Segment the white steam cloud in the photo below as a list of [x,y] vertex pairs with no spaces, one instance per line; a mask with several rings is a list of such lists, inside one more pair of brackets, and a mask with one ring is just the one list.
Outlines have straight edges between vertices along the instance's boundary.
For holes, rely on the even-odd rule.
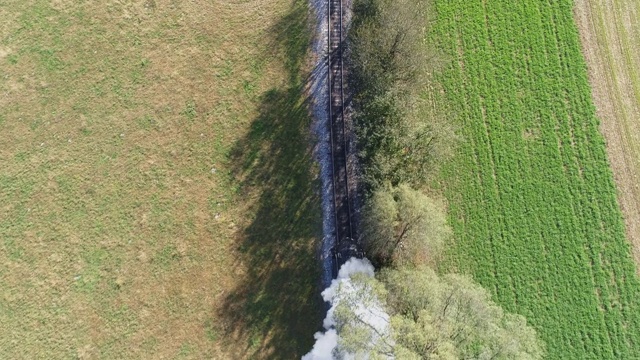
[[[354,355],[340,349],[340,334],[335,330],[336,321],[334,314],[337,307],[342,301],[346,301],[351,310],[358,318],[364,322],[371,333],[371,343],[369,347],[373,348],[377,346],[376,342],[383,342],[388,341],[389,328],[389,316],[383,309],[374,294],[363,291],[351,279],[352,275],[361,273],[369,277],[374,277],[374,266],[366,259],[351,258],[340,268],[337,278],[332,281],[330,286],[322,292],[322,296],[325,301],[329,302],[331,306],[323,323],[324,332],[317,332],[314,336],[316,342],[310,352],[302,357],[302,360],[314,360],[355,359]],[[385,338],[381,338],[381,333]]]

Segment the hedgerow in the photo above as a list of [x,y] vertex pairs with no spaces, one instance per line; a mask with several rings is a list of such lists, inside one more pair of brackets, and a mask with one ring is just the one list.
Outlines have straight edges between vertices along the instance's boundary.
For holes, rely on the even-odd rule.
[[395,186],[402,183],[418,187],[424,185],[430,171],[447,150],[454,137],[450,126],[442,119],[429,110],[424,94],[428,85],[429,73],[440,61],[436,51],[432,51],[425,40],[427,31],[425,19],[429,13],[428,2],[411,0],[354,0],[354,20],[349,33],[347,52],[351,71],[350,82],[354,91],[354,122],[356,126],[360,161],[363,167],[367,191],[388,182]]

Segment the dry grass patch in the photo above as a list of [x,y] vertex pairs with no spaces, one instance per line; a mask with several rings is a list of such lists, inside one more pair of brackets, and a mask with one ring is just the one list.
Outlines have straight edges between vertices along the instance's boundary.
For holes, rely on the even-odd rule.
[[589,70],[589,79],[593,89],[593,97],[601,123],[601,129],[607,141],[607,151],[613,170],[618,190],[618,197],[625,219],[627,236],[632,244],[636,263],[640,264],[640,185],[640,118],[640,2],[624,0],[598,0],[590,1],[580,0],[575,2],[575,16],[580,32],[583,50]]
[[[295,357],[306,351],[318,321],[313,243],[319,231],[319,211],[305,135],[309,121],[303,105],[300,65],[307,49],[305,1],[233,1],[225,2],[156,0],[91,2],[27,0],[9,0],[0,5],[0,104],[0,323],[0,358],[244,358]],[[283,142],[283,135],[300,141]],[[258,245],[257,239],[273,240]]]

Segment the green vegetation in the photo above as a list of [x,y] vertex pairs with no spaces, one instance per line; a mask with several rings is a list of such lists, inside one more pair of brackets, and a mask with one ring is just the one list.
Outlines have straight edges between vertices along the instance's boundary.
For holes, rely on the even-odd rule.
[[353,355],[357,359],[387,359],[394,354],[394,345],[388,332],[383,331],[389,327],[388,315],[386,318],[385,307],[382,300],[386,298],[387,291],[382,283],[364,273],[351,274],[349,283],[341,283],[335,291],[339,301],[338,305],[334,308],[333,318],[335,322],[335,328],[339,336],[337,347],[340,353],[347,353]]
[[[466,277],[453,274],[439,276],[430,266],[438,266],[439,252],[446,247],[451,234],[444,211],[424,191],[431,175],[447,158],[456,141],[447,117],[440,116],[425,92],[434,92],[429,73],[437,70],[440,57],[429,50],[424,22],[429,9],[427,1],[355,0],[354,5],[354,20],[349,40],[354,90],[354,122],[358,131],[360,156],[365,179],[366,197],[363,211],[362,232],[367,254],[382,270],[378,272],[379,280],[363,276],[352,277],[353,287],[338,304],[334,313],[340,338],[339,347],[354,354],[378,358],[391,354],[400,359],[541,359],[544,353],[544,345],[522,315],[507,314],[491,301],[489,293]],[[390,334],[383,334],[361,314],[362,309],[375,309],[377,303],[392,315],[388,327]]]
[[2,0],[0,8],[0,220],[0,358],[85,359],[189,358],[295,359],[309,348],[320,320],[321,299],[316,295],[318,272],[313,261],[321,214],[307,138],[309,120],[304,102],[304,65],[309,41],[306,0],[235,2],[141,0],[112,2],[25,0]]
[[[502,360],[525,359],[543,359],[544,347],[537,337],[534,329],[526,324],[524,317],[503,312],[501,308],[490,300],[488,292],[465,276],[453,275],[439,276],[429,267],[419,266],[414,268],[386,269],[381,272],[380,280],[361,274],[355,274],[347,287],[341,287],[337,290],[340,301],[333,312],[339,337],[339,348],[360,358],[385,359],[390,355],[398,359],[450,360],[463,359],[491,359]],[[383,308],[389,313],[390,319],[376,310]]]
[[429,267],[418,267],[414,269],[405,269],[385,271],[381,277],[388,290],[387,302],[393,311],[392,326],[395,330],[394,339],[398,345],[396,351],[401,359],[501,359],[505,360],[520,359],[542,359],[544,354],[544,346],[537,337],[535,330],[526,324],[525,318],[519,315],[504,313],[500,307],[491,301],[487,291],[464,276],[453,274],[439,276]]
[[366,239],[365,250],[369,259],[378,266],[393,266],[413,265],[433,261],[433,256],[441,252],[444,244],[450,242],[450,229],[446,223],[446,217],[443,211],[431,199],[420,192],[412,189],[406,185],[401,185],[395,188],[381,188],[374,191],[372,195],[368,198],[363,210],[362,230],[364,239]]
[[428,2],[417,2],[413,0],[356,0],[353,5],[355,14],[348,38],[349,58],[352,74],[350,81],[354,91],[354,121],[357,131],[359,155],[363,167],[367,190],[382,186],[386,182],[396,185],[403,183],[413,186],[423,186],[436,161],[444,158],[453,139],[453,133],[447,123],[429,111],[430,107],[422,94],[428,84],[429,73],[438,63],[438,57],[429,51],[424,39],[426,35],[424,20],[429,12]]
[[449,253],[452,260],[446,268],[471,273],[506,310],[524,315],[547,343],[548,355],[550,359],[640,359],[640,285],[630,256],[603,141],[594,112],[578,35],[572,16],[573,1],[566,0],[549,2],[504,0],[480,2],[435,0],[436,21],[432,35],[452,61],[450,67],[438,77],[444,90],[440,100],[450,105],[450,113],[457,119],[463,140],[455,160],[444,167],[440,183],[449,201],[450,217],[457,242]]

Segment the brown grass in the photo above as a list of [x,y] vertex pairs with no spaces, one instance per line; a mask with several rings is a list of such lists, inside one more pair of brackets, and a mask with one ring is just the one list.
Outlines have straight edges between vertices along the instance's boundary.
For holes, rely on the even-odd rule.
[[0,358],[193,358],[295,358],[308,349],[319,320],[314,249],[320,214],[306,138],[308,118],[303,106],[301,68],[307,45],[306,2],[293,0],[210,1],[142,0],[133,1],[7,0],[0,7],[0,163]]
[[632,245],[635,262],[640,265],[640,2],[631,0],[576,0],[575,5],[575,17],[580,31],[584,54],[587,62],[594,100],[601,123],[601,129],[606,139],[609,157],[617,185],[620,203],[625,219],[627,235]]

